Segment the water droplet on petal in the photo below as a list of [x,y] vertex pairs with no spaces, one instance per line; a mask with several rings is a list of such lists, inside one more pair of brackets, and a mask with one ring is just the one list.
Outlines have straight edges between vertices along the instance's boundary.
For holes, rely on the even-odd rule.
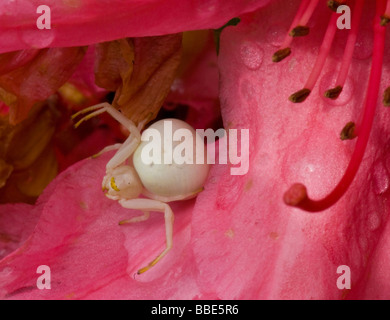
[[287,32],[286,27],[281,24],[273,24],[275,25],[271,25],[268,27],[266,36],[267,40],[271,45],[275,47],[279,47],[283,42]]
[[48,47],[51,45],[55,38],[55,33],[54,29],[45,29],[41,30],[37,28],[36,29],[32,29],[20,31],[19,36],[22,42],[23,42],[27,45],[32,48],[37,48],[39,49]]
[[9,277],[12,273],[13,272],[12,268],[8,267],[3,268],[0,272],[0,276],[3,277]]
[[217,0],[201,1],[203,0],[193,0],[193,4],[195,9],[199,16],[206,18],[210,17],[216,14],[219,1]]
[[255,43],[251,42],[245,42],[241,45],[240,50],[240,54],[242,61],[246,67],[250,69],[251,70],[256,70],[261,66],[263,59],[264,54],[262,49]]
[[337,99],[331,99],[324,96],[326,91],[335,87],[338,73],[333,71],[330,71],[323,76],[319,84],[319,93],[322,98],[327,104],[335,106],[343,106],[347,104],[351,99],[353,95],[354,91],[354,84],[353,80],[349,75],[348,77],[342,91]]
[[374,192],[378,195],[380,195],[384,193],[388,190],[389,186],[389,175],[386,169],[382,163],[383,162],[378,162],[378,163],[374,165],[372,179],[372,183],[374,190]]
[[369,214],[367,218],[367,226],[370,231],[374,231],[379,228],[381,223],[381,219],[377,212],[373,212]]

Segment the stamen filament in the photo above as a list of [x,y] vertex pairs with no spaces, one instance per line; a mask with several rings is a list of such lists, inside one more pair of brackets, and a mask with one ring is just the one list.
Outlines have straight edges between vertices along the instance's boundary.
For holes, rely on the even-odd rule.
[[298,23],[298,26],[306,26],[312,15],[319,1],[320,0],[312,0],[302,16]]
[[356,2],[353,13],[352,20],[351,30],[349,32],[340,70],[337,78],[335,87],[326,91],[324,96],[332,99],[337,99],[343,88],[345,84],[348,74],[351,63],[354,50],[356,42],[358,31],[363,9],[364,0],[356,0]]
[[325,210],[337,202],[346,192],[354,179],[359,168],[364,155],[369,138],[375,114],[380,84],[384,51],[385,37],[385,28],[380,23],[380,8],[384,7],[384,1],[381,0],[377,6],[374,29],[374,46],[371,70],[370,74],[369,83],[366,96],[364,114],[356,144],[349,164],[343,176],[331,193],[321,200],[313,200],[308,197],[306,187],[301,184],[295,184],[285,193],[284,198],[285,203],[289,205],[298,207],[309,212],[316,212]]
[[323,41],[320,48],[319,54],[316,61],[311,73],[303,89],[302,89],[290,96],[289,100],[295,103],[298,102],[303,102],[309,94],[305,95],[304,99],[297,100],[296,95],[303,90],[307,90],[310,93],[313,89],[318,78],[323,68],[325,62],[330,50],[337,28],[337,23],[338,13],[332,13]]
[[294,38],[289,35],[289,34],[297,25],[303,14],[305,10],[308,5],[309,0],[302,0],[299,7],[295,17],[294,18],[292,23],[284,40],[280,47],[280,48],[273,56],[273,62],[277,62],[281,61],[291,53],[291,49],[289,47]]

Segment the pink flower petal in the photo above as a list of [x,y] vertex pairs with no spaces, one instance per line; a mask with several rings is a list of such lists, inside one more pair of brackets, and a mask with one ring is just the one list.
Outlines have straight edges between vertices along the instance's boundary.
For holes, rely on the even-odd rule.
[[232,18],[246,12],[252,11],[265,5],[270,0],[244,0],[240,1],[232,0],[193,0],[189,1],[175,0],[155,0],[143,1],[135,0],[127,1],[117,0],[106,2],[96,0],[64,1],[49,0],[44,3],[50,8],[51,16],[51,29],[38,30],[37,25],[37,20],[42,14],[37,14],[37,7],[43,3],[35,0],[22,0],[15,2],[4,2],[0,4],[0,12],[14,13],[2,16],[0,24],[0,53],[19,50],[32,47],[41,48],[50,46],[54,47],[77,46],[86,45],[128,37],[141,37],[176,33],[188,30],[194,30],[212,28],[219,28]]
[[[338,100],[330,102],[323,97],[324,89],[328,89],[338,64],[338,55],[331,55],[313,92],[303,104],[293,105],[287,100],[288,96],[303,85],[316,58],[314,48],[318,48],[329,14],[326,8],[319,9],[310,37],[295,41],[293,55],[281,63],[273,64],[271,58],[279,45],[278,30],[287,30],[296,8],[294,3],[279,0],[255,14],[242,16],[242,22],[236,27],[227,28],[222,34],[219,63],[221,78],[221,102],[225,128],[250,129],[250,170],[245,176],[232,176],[227,165],[214,165],[204,191],[194,200],[176,203],[171,206],[176,214],[174,248],[159,264],[143,275],[133,277],[135,271],[153,258],[164,246],[164,229],[161,214],[153,214],[149,221],[135,225],[118,226],[117,222],[137,213],[122,208],[119,204],[104,197],[100,189],[105,164],[112,154],[80,162],[61,174],[45,191],[34,210],[40,210],[40,219],[30,238],[18,249],[0,261],[0,296],[10,298],[89,298],[166,299],[170,298],[247,299],[267,298],[278,299],[335,299],[388,298],[389,262],[388,252],[389,172],[388,149],[389,123],[385,111],[379,108],[365,159],[351,188],[335,206],[321,213],[311,214],[283,205],[282,195],[292,183],[299,181],[307,185],[312,198],[319,198],[332,189],[343,173],[351,155],[354,141],[339,141],[340,128],[361,112],[366,84],[360,81],[367,78],[370,68],[369,56],[357,56],[353,62],[347,86]],[[36,267],[42,263],[52,267],[52,290],[41,291],[36,288]],[[337,268],[341,265],[349,265],[352,273],[352,290],[337,289]],[[157,24],[162,32],[177,26],[166,21],[166,27]],[[362,24],[371,24],[371,17],[368,13]],[[383,83],[390,83],[390,77],[384,72]],[[145,33],[155,30],[145,22]],[[336,53],[342,50],[342,41],[336,46]],[[12,208],[18,211],[27,209],[20,205]],[[178,25],[185,26],[179,18],[175,15]],[[359,36],[367,39],[366,29]],[[390,62],[390,57],[385,57],[385,66]],[[99,36],[107,36],[104,30]]]
[[[312,214],[286,206],[282,200],[283,194],[293,182],[303,182],[313,198],[320,198],[332,189],[341,177],[349,161],[354,142],[343,142],[338,138],[342,127],[362,111],[365,86],[371,60],[354,60],[347,87],[335,103],[322,97],[338,64],[337,56],[331,56],[314,91],[304,103],[294,105],[288,101],[289,95],[303,86],[315,61],[316,53],[313,48],[318,48],[328,17],[328,8],[318,8],[319,12],[309,37],[296,40],[292,56],[279,64],[272,63],[272,55],[278,49],[274,31],[282,29],[287,30],[295,9],[288,7],[285,1],[278,1],[254,15],[245,16],[237,27],[227,29],[222,33],[220,56],[222,114],[226,128],[250,128],[250,169],[246,176],[231,176],[227,166],[214,166],[212,175],[204,193],[199,196],[192,220],[192,243],[200,275],[200,289],[214,294],[220,299],[332,299],[365,297],[388,298],[387,286],[378,284],[389,277],[388,259],[383,262],[373,262],[376,275],[369,285],[371,291],[364,295],[364,287],[370,280],[369,258],[375,251],[380,238],[384,236],[382,248],[387,248],[388,233],[383,230],[388,218],[389,208],[386,202],[389,198],[388,185],[390,168],[387,160],[389,127],[384,108],[379,109],[365,159],[351,188],[337,204],[324,212]],[[337,286],[337,268],[340,264],[349,266],[352,274],[352,290],[340,290]],[[368,14],[362,24],[369,24],[373,16]],[[384,72],[383,83],[389,83],[389,76]],[[390,59],[386,57],[386,65]]]
[[39,210],[34,210],[32,205],[26,204],[7,204],[1,206],[0,217],[0,260],[20,247],[32,233],[39,218]]
[[[153,213],[149,221],[132,225],[119,226],[117,222],[142,213],[122,208],[118,203],[105,197],[101,190],[101,181],[105,171],[105,165],[112,153],[97,158],[81,161],[64,172],[48,187],[38,201],[37,209],[40,208],[40,218],[30,238],[18,249],[0,261],[1,298],[22,299],[55,299],[100,298],[142,299],[146,296],[151,299],[190,298],[201,295],[194,280],[195,270],[191,251],[189,245],[191,211],[195,200],[173,204],[172,208],[177,215],[175,221],[175,247],[166,258],[159,262],[158,268],[153,268],[141,277],[134,275],[138,269],[151,261],[165,247],[165,232],[163,214]],[[50,290],[37,290],[36,282],[39,275],[35,271],[40,264],[50,266],[52,278]],[[18,205],[20,211],[26,210],[26,205]],[[2,212],[7,210],[8,206],[1,206]]]

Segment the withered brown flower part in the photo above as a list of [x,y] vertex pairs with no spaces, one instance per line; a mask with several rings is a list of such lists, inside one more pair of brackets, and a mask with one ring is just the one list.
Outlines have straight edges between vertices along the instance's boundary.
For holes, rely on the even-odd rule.
[[[9,108],[9,114],[0,118],[0,136],[2,143],[0,147],[0,202],[13,202],[17,201],[33,203],[37,197],[58,172],[58,162],[53,145],[53,139],[58,129],[57,122],[64,110],[60,111],[56,98],[60,97],[65,103],[71,101],[66,112],[71,112],[69,108],[77,107],[79,101],[85,103],[84,96],[75,95],[78,91],[67,82],[85,55],[86,47],[30,49],[0,55],[0,98]],[[117,40],[96,45],[95,81],[98,86],[116,93],[112,104],[136,123],[145,120],[149,121],[155,118],[171,88],[173,81],[176,77],[181,60],[182,44],[182,34]],[[59,96],[53,94],[58,92]]]
[[145,120],[149,121],[155,118],[169,92],[177,71],[180,64],[182,47],[182,34],[170,35],[117,40],[96,45],[97,55],[95,74],[96,84],[110,91],[116,91],[112,105],[119,109],[129,118],[137,124],[141,121]]
[[33,203],[47,185],[57,174],[58,165],[53,145],[53,139],[60,114],[55,105],[56,104],[55,97],[51,97],[47,102],[38,104],[34,106],[28,118],[16,125],[9,125],[8,116],[0,116],[0,138],[2,142],[0,146],[0,203],[11,202],[24,202]]
[[35,49],[29,49],[0,55],[0,61],[2,65],[0,69],[0,99],[10,107],[9,118],[10,123],[16,124],[27,118],[29,112],[35,103],[44,101],[61,87],[75,71],[85,54],[87,47],[72,47],[68,48],[48,48],[39,50]]

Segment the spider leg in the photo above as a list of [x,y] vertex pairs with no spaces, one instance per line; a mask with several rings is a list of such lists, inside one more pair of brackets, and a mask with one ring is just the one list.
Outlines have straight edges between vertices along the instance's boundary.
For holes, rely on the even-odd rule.
[[122,145],[121,143],[117,143],[117,144],[110,145],[105,147],[100,151],[96,154],[92,155],[92,157],[93,159],[98,157],[104,153],[114,150],[115,150],[119,149]]
[[[147,199],[133,199],[129,200],[119,200],[119,202],[124,208],[140,210],[145,211],[155,211],[164,213],[165,224],[166,238],[166,248],[153,260],[146,266],[138,270],[138,274],[144,273],[152,267],[165,256],[172,247],[173,241],[173,229],[174,215],[169,205],[163,202],[155,200]],[[140,218],[139,216],[135,218]]]
[[76,128],[83,122],[97,115],[107,112],[115,119],[121,124],[129,130],[130,134],[126,141],[121,145],[115,145],[108,147],[104,149],[93,157],[98,157],[101,153],[108,151],[118,149],[117,153],[113,157],[107,164],[106,168],[106,172],[109,172],[113,169],[120,165],[128,159],[132,154],[135,150],[139,144],[141,140],[141,135],[140,131],[143,127],[147,120],[143,121],[139,123],[138,128],[134,123],[111,105],[107,102],[99,104],[83,109],[72,116],[72,120],[73,119],[80,115],[93,111],[93,112],[87,115],[78,121],[75,125]]
[[[78,121],[75,125],[76,128],[83,122],[105,112],[107,112],[115,119],[129,130],[131,134],[135,135],[138,138],[140,138],[140,130],[134,123],[134,122],[129,119],[107,102],[105,102],[92,106],[88,107],[74,114],[71,118],[73,119],[83,114],[93,111],[95,111],[87,115]],[[140,125],[144,126],[144,121]]]
[[142,214],[144,215],[134,217],[130,219],[120,221],[119,224],[120,225],[133,223],[145,221],[150,218],[150,212],[148,211],[146,211]]

